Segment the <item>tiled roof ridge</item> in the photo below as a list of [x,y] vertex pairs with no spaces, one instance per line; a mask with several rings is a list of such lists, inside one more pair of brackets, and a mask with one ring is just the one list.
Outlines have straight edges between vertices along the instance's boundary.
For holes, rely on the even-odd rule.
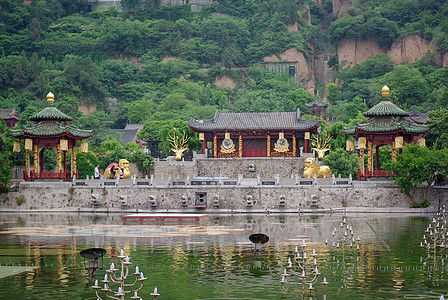
[[322,98],[320,96],[318,92],[314,97],[312,101],[308,103],[305,103],[305,106],[310,107],[314,106],[315,105],[319,107],[327,107],[328,105],[328,103],[324,102]]
[[390,101],[382,101],[377,104],[367,111],[362,114],[367,117],[382,116],[409,116],[409,113],[403,110]]
[[51,106],[48,106],[43,109],[39,112],[28,118],[32,121],[49,120],[71,121],[74,120],[69,116],[59,110],[55,107]]

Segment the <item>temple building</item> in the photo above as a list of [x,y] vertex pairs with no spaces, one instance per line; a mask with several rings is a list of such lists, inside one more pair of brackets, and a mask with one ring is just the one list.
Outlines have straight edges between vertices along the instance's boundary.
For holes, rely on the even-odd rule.
[[12,108],[8,109],[0,109],[0,118],[2,118],[5,122],[7,126],[11,128],[16,126],[20,119],[20,118],[15,109],[16,108]]
[[217,110],[213,119],[209,120],[189,120],[189,126],[194,132],[198,132],[200,140],[203,142],[203,153],[205,154],[208,149],[212,149],[209,157],[218,158],[267,157],[297,157],[301,155],[299,149],[302,145],[305,153],[309,153],[309,143],[310,135],[318,132],[319,124],[318,119],[308,120],[301,119],[301,113],[299,109],[295,112],[248,113],[222,113]]
[[312,102],[304,104],[310,111],[310,115],[318,117],[324,119],[322,120],[327,120],[326,112],[327,106],[328,108],[328,103],[324,102],[317,92]]
[[[379,148],[382,146],[390,146],[392,154],[391,160],[396,160],[397,151],[401,151],[405,143],[412,143],[424,146],[426,139],[422,138],[423,134],[429,130],[429,126],[420,124],[413,119],[409,113],[399,108],[390,101],[382,101],[363,114],[368,119],[350,127],[344,128],[343,133],[354,137],[355,141],[347,141],[346,151],[358,151],[359,157],[358,180],[366,180],[371,177],[388,177],[386,170],[379,170]],[[382,90],[383,97],[389,97],[389,88],[385,85]],[[365,152],[367,152],[367,168],[365,168],[364,159]]]
[[[57,179],[64,180],[77,178],[78,173],[76,165],[76,154],[78,141],[80,142],[81,152],[87,152],[88,144],[82,141],[92,136],[91,130],[81,130],[69,124],[73,119],[53,106],[54,100],[54,95],[50,92],[46,97],[49,105],[41,111],[28,119],[36,123],[31,126],[20,129],[10,131],[10,135],[19,140],[24,140],[25,154],[26,162],[23,177],[24,180],[47,179]],[[57,153],[57,170],[46,172],[44,168],[44,152],[45,148],[56,149]],[[21,152],[21,141],[15,141],[13,152]],[[70,170],[67,166],[67,152],[70,151],[71,161]],[[31,151],[33,155],[33,168],[31,169],[30,155]]]

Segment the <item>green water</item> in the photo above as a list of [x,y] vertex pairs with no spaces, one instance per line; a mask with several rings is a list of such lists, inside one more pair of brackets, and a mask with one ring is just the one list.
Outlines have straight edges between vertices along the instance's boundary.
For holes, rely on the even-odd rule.
[[[342,215],[256,215],[210,216],[208,223],[198,227],[193,231],[183,231],[190,226],[172,226],[168,227],[148,226],[135,229],[131,237],[127,236],[125,225],[114,230],[105,225],[122,225],[121,215],[90,215],[0,214],[0,299],[96,299],[92,289],[86,288],[87,280],[80,251],[92,247],[101,247],[108,250],[103,262],[107,269],[110,263],[120,261],[115,256],[122,247],[132,263],[131,272],[137,264],[147,279],[139,295],[144,299],[154,299],[149,295],[156,285],[161,296],[156,299],[436,299],[448,294],[448,283],[445,277],[445,255],[429,256],[419,245],[430,218],[421,216],[387,215],[352,215],[347,217],[347,222],[352,226],[356,236],[360,236],[360,249],[336,249],[325,245],[325,239],[330,240],[333,228],[339,226]],[[299,285],[288,285],[284,292],[280,280],[289,256],[293,258],[295,246],[303,241],[318,252],[318,263],[321,274],[311,292]],[[251,233],[266,233],[270,238],[269,243],[256,254],[253,250],[253,244],[247,239]],[[7,276],[11,266],[34,267],[23,272]],[[97,270],[97,279],[102,280],[106,270]],[[324,277],[330,283],[326,286],[320,285]],[[33,230],[30,236],[18,229]],[[175,236],[159,236],[167,233]],[[287,278],[293,283],[296,278]],[[81,226],[76,228],[64,226]]]

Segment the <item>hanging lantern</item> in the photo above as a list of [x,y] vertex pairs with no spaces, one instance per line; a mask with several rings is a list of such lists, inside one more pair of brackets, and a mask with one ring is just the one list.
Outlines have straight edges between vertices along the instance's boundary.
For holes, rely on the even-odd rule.
[[310,132],[305,132],[304,140],[305,138],[305,140],[309,140],[310,138]]
[[33,143],[32,139],[25,139],[25,150],[27,150],[31,151],[33,147]]
[[88,152],[88,143],[86,142],[82,142],[81,144],[80,151],[84,153]]
[[279,139],[284,139],[284,134],[285,133],[281,132],[279,134]]
[[230,139],[230,133],[228,132],[225,133],[225,138],[226,140]]
[[397,136],[399,137],[395,137],[395,144],[397,149],[399,149],[403,148],[403,137],[401,136]]
[[358,149],[365,149],[366,147],[366,139],[365,137],[361,137],[359,138],[358,139]]
[[425,147],[426,145],[426,143],[425,138],[419,138],[417,141],[417,145],[422,146],[420,147]]
[[17,141],[14,141],[13,148],[13,152],[20,152],[21,150],[21,143]]
[[63,151],[67,151],[68,149],[68,140],[60,140],[60,150]]
[[346,143],[346,151],[354,151],[355,149],[355,145],[354,141],[350,140],[347,140]]
[[199,133],[199,140],[203,141],[205,138],[205,137],[204,133]]

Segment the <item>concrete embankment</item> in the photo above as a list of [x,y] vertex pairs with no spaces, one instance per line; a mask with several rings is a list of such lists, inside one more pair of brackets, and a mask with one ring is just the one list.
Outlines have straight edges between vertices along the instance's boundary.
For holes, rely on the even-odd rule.
[[[435,211],[439,205],[446,204],[448,196],[448,187],[433,187],[430,202],[430,207],[425,209],[410,209],[410,198],[400,192],[391,181],[360,182],[342,178],[316,179],[290,178],[239,178],[235,179],[207,178],[194,179],[158,180],[144,179],[122,180],[80,180],[72,182],[18,182],[10,193],[0,196],[0,212],[21,211],[62,211],[85,212],[169,212],[200,213],[263,213],[270,212],[289,213],[298,212],[307,213],[382,212],[386,213],[399,212],[428,212]],[[424,187],[417,191],[417,199],[422,199]]]

